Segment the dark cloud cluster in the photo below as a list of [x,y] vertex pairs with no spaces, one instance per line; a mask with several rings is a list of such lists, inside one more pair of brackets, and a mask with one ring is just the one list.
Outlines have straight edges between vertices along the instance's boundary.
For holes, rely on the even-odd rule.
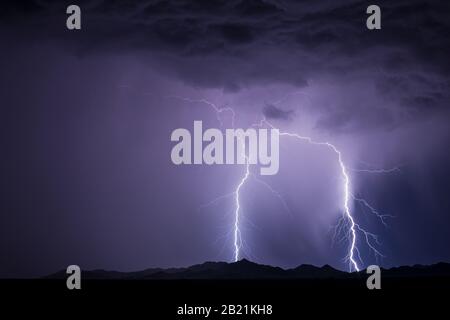
[[[377,208],[395,214],[392,233],[401,241],[387,264],[414,263],[448,259],[448,195],[448,124],[450,93],[450,3],[446,0],[425,1],[415,0],[377,1],[382,10],[382,30],[370,31],[366,28],[366,7],[373,2],[354,0],[341,1],[251,0],[122,0],[76,0],[82,11],[82,31],[66,30],[66,7],[74,1],[25,0],[4,2],[0,11],[0,37],[4,44],[0,52],[1,114],[4,162],[0,169],[5,179],[0,191],[4,199],[0,227],[5,240],[0,245],[0,251],[10,256],[7,267],[0,266],[0,274],[46,274],[77,257],[83,257],[94,266],[134,268],[195,263],[214,256],[217,248],[210,245],[223,230],[224,220],[215,207],[204,215],[198,213],[197,206],[233,189],[242,173],[239,168],[230,175],[230,167],[220,169],[209,167],[206,175],[204,167],[174,168],[168,158],[170,152],[169,133],[175,128],[191,125],[193,116],[217,123],[216,115],[204,111],[203,105],[165,97],[196,95],[214,100],[219,105],[231,105],[239,111],[239,126],[261,118],[261,113],[282,129],[291,129],[336,143],[351,166],[356,158],[377,164],[415,162],[413,166],[387,180],[386,175],[364,178],[353,172],[355,192],[367,188]],[[321,149],[303,150],[298,144],[286,151],[278,183],[299,219],[309,215],[315,227],[323,211],[335,207],[334,198],[317,202],[318,196],[301,198],[318,187],[327,186],[335,192],[326,169],[334,159]],[[291,242],[283,243],[274,252],[293,250],[293,259],[288,263],[323,261],[306,258],[316,256],[320,248],[304,249],[301,256]],[[309,240],[310,231],[300,219],[290,237],[304,236],[301,246]],[[289,239],[276,214],[276,221],[261,225],[275,227],[273,233]],[[273,200],[265,193],[255,193],[255,203]],[[273,211],[262,205],[246,212],[269,213]],[[245,188],[246,198],[252,196],[253,187]],[[318,170],[309,170],[308,161]],[[342,257],[333,249],[337,261]],[[124,264],[108,265],[113,260]],[[437,247],[435,238],[443,239]]]
[[[261,0],[183,0],[111,1],[87,0],[78,2],[83,11],[83,30],[77,34],[70,34],[64,29],[66,1],[54,2],[42,0],[31,0],[18,3],[8,3],[2,10],[5,25],[21,25],[18,32],[30,32],[34,41],[55,41],[81,55],[125,51],[142,54],[158,70],[194,86],[206,88],[221,88],[231,93],[253,86],[280,83],[300,88],[307,86],[312,79],[331,78],[344,84],[350,76],[365,77],[365,81],[372,82],[381,98],[393,109],[402,109],[411,118],[448,111],[450,71],[450,43],[449,2],[441,0],[429,1],[381,1],[377,3],[382,9],[382,30],[368,31],[365,26],[367,2],[355,0],[310,2]],[[336,126],[355,115],[353,107],[343,102],[336,114],[328,113],[322,123]],[[34,26],[26,31],[26,21]],[[381,118],[388,118],[393,115],[386,114]]]
[[[331,81],[340,86],[341,96],[334,99],[334,106],[318,103],[312,107],[319,115],[317,128],[332,131],[354,131],[379,128],[390,129],[404,123],[438,115],[449,115],[450,91],[450,23],[448,19],[450,3],[442,0],[426,1],[417,0],[381,1],[377,3],[382,9],[382,30],[368,31],[365,25],[367,2],[358,0],[305,2],[290,0],[175,0],[117,1],[85,0],[78,3],[82,9],[83,29],[76,33],[65,29],[65,9],[69,1],[28,0],[21,2],[9,2],[3,6],[1,25],[10,35],[16,35],[14,41],[40,44],[44,42],[51,42],[78,56],[130,53],[144,59],[153,70],[197,88],[217,88],[233,93],[246,88],[276,84],[299,88],[305,88],[318,81]],[[353,84],[362,82],[374,88],[374,94],[370,96],[359,93]],[[267,117],[282,119],[289,118],[292,114],[279,113],[267,106],[263,110]],[[353,95],[351,100],[341,97]]]
[[287,121],[288,120],[292,120],[292,119],[294,115],[294,111],[292,110],[283,110],[272,104],[266,104],[266,105],[263,109],[263,115],[268,119],[272,119],[283,120]]

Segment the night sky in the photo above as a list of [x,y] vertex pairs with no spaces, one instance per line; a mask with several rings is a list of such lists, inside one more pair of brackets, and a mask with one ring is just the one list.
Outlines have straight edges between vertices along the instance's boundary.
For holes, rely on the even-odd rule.
[[[378,237],[379,243],[371,242],[384,257],[376,257],[364,243],[364,235],[359,232],[357,240],[363,267],[375,263],[385,267],[450,261],[450,146],[450,3],[446,1],[375,1],[382,9],[382,30],[369,31],[366,27],[366,6],[375,3],[362,1],[227,0],[63,1],[7,1],[0,6],[0,177],[0,277],[32,277],[46,275],[76,263],[83,269],[137,270],[152,267],[186,266],[207,261],[233,261],[234,197],[223,197],[207,206],[213,199],[233,192],[246,169],[243,165],[204,166],[175,166],[171,161],[171,132],[178,127],[192,130],[193,120],[202,120],[205,127],[221,128],[214,110],[200,99],[236,110],[236,127],[247,128],[264,117],[280,129],[331,142],[339,148],[351,176],[351,192],[388,216],[385,226],[359,202],[352,202],[352,211],[359,224]],[[283,137],[280,141],[280,170],[276,176],[259,176],[257,165],[250,170],[281,195],[282,201],[257,179],[251,179],[241,188],[243,259],[288,268],[302,264],[329,265],[345,271],[348,241],[338,235],[333,243],[333,227],[342,215],[342,179],[335,155],[327,149]],[[82,9],[82,30],[69,32],[66,27],[66,7],[74,2]],[[368,169],[397,169],[387,173],[367,173]],[[223,129],[232,123],[223,113]]]

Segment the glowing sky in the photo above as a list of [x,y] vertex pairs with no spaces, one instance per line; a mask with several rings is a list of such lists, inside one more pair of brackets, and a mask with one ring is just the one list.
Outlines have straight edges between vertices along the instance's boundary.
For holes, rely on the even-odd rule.
[[[75,263],[86,269],[97,268],[131,270],[153,267],[184,266],[211,260],[233,261],[233,199],[226,198],[203,207],[218,196],[232,193],[246,169],[242,166],[174,166],[170,159],[170,133],[177,128],[191,128],[194,120],[202,120],[205,127],[220,127],[216,113],[204,103],[186,100],[206,99],[221,107],[232,107],[236,113],[236,127],[246,128],[265,117],[281,129],[313,137],[319,141],[329,141],[338,146],[349,169],[401,168],[389,174],[371,174],[351,170],[352,191],[386,214],[394,215],[386,228],[355,202],[353,209],[358,220],[370,231],[379,235],[383,266],[450,261],[449,151],[450,51],[449,5],[444,1],[378,1],[383,13],[382,30],[371,32],[365,28],[365,2],[308,1],[300,5],[293,1],[169,1],[121,2],[79,1],[83,14],[82,31],[70,32],[65,29],[65,3],[49,5],[44,0],[5,5],[0,14],[0,37],[4,44],[0,52],[0,105],[1,151],[0,277],[45,275]],[[280,170],[276,176],[260,177],[282,195],[284,203],[259,182],[250,179],[241,189],[243,255],[254,261],[288,268],[305,263],[347,269],[344,259],[348,243],[332,243],[332,226],[342,214],[342,182],[337,161],[326,149],[282,139],[280,146]],[[360,254],[368,264],[378,262],[364,246]],[[223,115],[224,129],[232,120]]]

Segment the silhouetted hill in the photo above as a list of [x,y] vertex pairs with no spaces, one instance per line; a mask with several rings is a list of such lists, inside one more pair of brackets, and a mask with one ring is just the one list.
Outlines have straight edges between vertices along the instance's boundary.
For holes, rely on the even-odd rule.
[[421,265],[408,266],[404,266],[396,267],[388,269],[382,269],[383,276],[398,277],[450,277],[450,263],[439,263],[427,266]]
[[[129,280],[136,279],[248,279],[346,279],[358,277],[362,274],[365,274],[365,270],[358,272],[350,273],[337,270],[328,265],[318,267],[311,265],[301,265],[292,269],[284,269],[267,265],[257,264],[244,259],[234,263],[218,262],[208,262],[184,268],[170,268],[166,269],[158,268],[153,268],[135,272],[123,272],[100,270],[82,271],[83,279],[106,279],[110,280],[119,279]],[[411,266],[404,266],[381,270],[384,277],[400,278],[405,277],[450,277],[450,264],[446,263],[440,263],[428,266],[417,265]],[[44,278],[53,279],[58,279],[67,278],[67,273],[63,270]]]

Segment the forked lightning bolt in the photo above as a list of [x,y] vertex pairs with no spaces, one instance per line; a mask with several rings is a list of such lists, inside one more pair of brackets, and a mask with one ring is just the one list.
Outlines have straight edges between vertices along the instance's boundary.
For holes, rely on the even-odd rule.
[[[398,168],[390,169],[377,169],[373,170],[365,169],[352,169],[347,167],[344,162],[341,151],[332,143],[316,141],[310,137],[283,131],[279,131],[279,135],[299,140],[310,144],[328,148],[334,154],[339,165],[340,171],[343,181],[343,189],[344,193],[342,201],[343,211],[343,216],[336,226],[335,235],[346,225],[348,226],[345,235],[349,242],[349,247],[346,259],[349,263],[349,271],[361,271],[360,263],[363,263],[357,243],[358,239],[358,233],[362,234],[364,241],[370,250],[372,250],[376,256],[383,256],[377,249],[372,241],[379,245],[378,236],[367,231],[357,223],[351,209],[351,199],[363,205],[385,225],[386,225],[385,219],[393,216],[381,214],[375,209],[364,199],[355,197],[351,192],[351,183],[349,171],[376,173],[387,173],[398,171]],[[235,189],[232,193],[218,197],[206,205],[210,205],[222,199],[233,196],[235,201],[233,235],[234,233],[234,262],[240,259],[242,244],[242,238],[240,226],[242,211],[240,199],[242,189],[251,176],[250,167],[247,155],[244,155],[246,160],[245,165],[245,171]],[[234,128],[235,118],[236,114],[233,108],[227,107],[220,108],[213,103],[205,99],[194,99],[171,96],[170,98],[180,99],[186,102],[206,104],[216,112],[217,120],[223,125],[220,115],[225,112],[230,112],[232,116],[232,124]],[[272,188],[265,182],[258,179],[254,179],[264,185],[275,195],[279,197],[285,207],[288,208],[281,195]],[[259,123],[252,126],[266,126],[273,129],[278,129],[264,118]],[[245,143],[241,140],[241,152],[245,152]]]
[[[314,145],[324,146],[328,148],[336,154],[339,165],[344,182],[344,192],[343,207],[345,216],[350,223],[350,232],[351,236],[350,241],[350,247],[348,255],[348,258],[350,262],[350,270],[354,269],[359,272],[360,268],[355,258],[356,238],[356,228],[358,227],[351,213],[349,204],[350,192],[350,179],[345,165],[342,159],[342,155],[340,151],[332,144],[328,142],[317,142],[313,140],[309,137],[299,135],[295,133],[284,132],[280,131],[280,136],[285,136],[290,137],[301,140]],[[276,129],[272,124],[267,121],[264,118],[261,122],[267,124],[270,128]]]
[[[234,247],[235,251],[234,256],[234,260],[237,261],[239,260],[240,251],[242,244],[241,234],[240,227],[240,209],[241,211],[240,202],[240,191],[242,187],[248,179],[250,172],[248,157],[245,155],[245,160],[246,170],[244,176],[239,183],[234,193],[235,199],[234,235]],[[241,147],[244,148],[243,144],[241,142]],[[242,152],[246,152],[243,149]]]

